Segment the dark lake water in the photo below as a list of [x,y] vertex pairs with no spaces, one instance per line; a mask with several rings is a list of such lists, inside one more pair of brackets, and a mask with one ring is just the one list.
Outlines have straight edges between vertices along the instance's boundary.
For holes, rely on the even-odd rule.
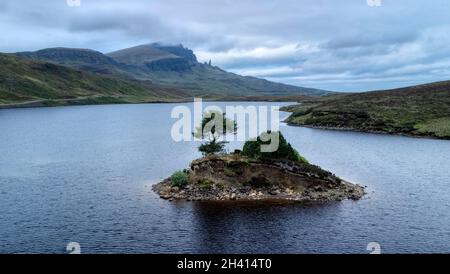
[[[174,120],[170,118],[172,104],[150,104],[146,105],[122,105],[0,110],[0,253],[65,253],[68,242],[79,242],[83,253],[359,253],[369,253],[366,249],[369,242],[378,242],[385,253],[408,252],[450,252],[450,141],[435,140],[311,129],[282,125],[282,131],[288,141],[313,163],[331,171],[344,179],[367,186],[369,194],[361,201],[348,201],[319,206],[282,205],[272,206],[224,203],[220,204],[163,201],[152,192],[151,185],[168,176],[176,170],[186,168],[191,160],[200,156],[196,149],[197,143],[175,143],[169,135]],[[230,148],[239,147],[241,143],[232,143]]]

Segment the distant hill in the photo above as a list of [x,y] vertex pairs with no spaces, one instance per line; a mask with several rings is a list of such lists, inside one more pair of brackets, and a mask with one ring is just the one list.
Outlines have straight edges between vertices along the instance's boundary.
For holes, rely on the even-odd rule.
[[50,48],[32,52],[22,52],[16,53],[17,56],[47,62],[53,62],[58,64],[77,68],[78,69],[90,71],[95,73],[106,74],[114,74],[121,70],[119,64],[113,59],[99,52],[93,50],[85,49],[54,48]]
[[35,52],[20,52],[15,55],[36,60],[51,62],[99,74],[107,74],[129,79],[133,79],[141,81],[148,81],[166,87],[184,91],[191,96],[203,96],[209,98],[247,97],[262,96],[300,96],[309,95],[318,96],[330,93],[325,91],[282,84],[252,77],[246,77],[227,72],[217,67],[199,63],[193,51],[181,45],[166,45],[155,43],[125,49],[105,54],[93,50],[60,48],[46,49]]
[[138,46],[109,53],[107,56],[120,63],[132,66],[145,66],[145,65],[159,60],[170,59],[183,59],[171,53],[146,45],[141,45],[143,46]]
[[[117,51],[107,54],[107,56],[118,62],[120,66],[127,68],[127,72],[137,78],[144,79],[150,78],[146,77],[153,72],[160,71],[167,73],[174,72],[178,73],[187,72],[197,63],[195,55],[191,52],[192,57],[188,54],[180,52],[185,48],[181,48],[178,52],[172,50],[174,53],[168,51],[163,48],[158,48],[152,45],[142,45]],[[177,52],[180,56],[173,54]]]
[[185,59],[190,63],[193,64],[197,63],[198,61],[196,56],[192,50],[184,47],[182,44],[174,45],[166,45],[158,43],[154,43],[149,45],[154,48],[155,48],[168,52]]
[[[154,101],[182,100],[189,97],[181,91],[170,89],[146,82],[126,80],[120,78],[100,75],[51,63],[27,59],[5,54],[0,54],[0,104],[17,104],[26,103],[37,106],[48,105],[83,104],[116,103],[132,103]],[[52,58],[57,58],[58,54],[53,51]],[[92,64],[97,61],[87,58]],[[102,55],[93,54],[103,59]]]
[[293,113],[287,120],[291,124],[325,128],[329,128],[400,134],[416,136],[428,136],[432,137],[450,139],[450,81],[446,81],[391,90],[328,96],[316,99],[305,101],[300,105],[288,107],[284,109]]

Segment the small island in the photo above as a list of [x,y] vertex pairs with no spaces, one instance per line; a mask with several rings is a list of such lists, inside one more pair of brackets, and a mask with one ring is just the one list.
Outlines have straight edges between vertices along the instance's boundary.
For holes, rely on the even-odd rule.
[[[280,132],[268,132],[255,139],[247,141],[242,150],[237,150],[232,153],[224,153],[225,142],[217,142],[218,135],[224,134],[228,131],[224,130],[219,133],[213,129],[211,134],[212,138],[207,143],[200,146],[199,150],[203,153],[204,157],[193,161],[188,169],[176,172],[169,178],[153,186],[153,190],[162,198],[168,200],[205,201],[280,201],[306,203],[323,203],[348,199],[359,200],[365,195],[364,187],[344,181],[331,173],[311,164],[294,149],[286,140]],[[262,152],[261,146],[267,143],[268,137],[263,135],[273,134],[279,138],[277,150],[272,152]],[[226,117],[217,113],[203,119],[202,128],[216,116]],[[224,125],[232,125],[230,132],[235,131],[237,127],[235,123],[224,118]]]

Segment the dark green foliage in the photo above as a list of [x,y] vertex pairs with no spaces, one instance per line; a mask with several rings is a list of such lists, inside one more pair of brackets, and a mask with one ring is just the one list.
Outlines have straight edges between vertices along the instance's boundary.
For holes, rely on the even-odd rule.
[[202,152],[203,156],[225,152],[225,145],[228,143],[224,141],[217,141],[218,138],[229,133],[235,134],[237,131],[237,123],[233,120],[226,118],[226,113],[216,112],[204,113],[201,125],[195,129],[197,130],[193,134],[196,138],[207,139],[208,141],[199,147],[199,151]]
[[[289,160],[304,163],[308,163],[308,161],[297,152],[286,140],[280,131],[278,134],[272,133],[279,136],[279,144],[278,149],[274,152],[261,152],[261,145],[265,144],[266,145],[270,143],[270,141],[265,142],[261,140],[261,135],[255,141],[254,139],[246,142],[243,148],[242,155],[252,158],[260,160],[274,160],[278,159]],[[268,134],[272,134],[269,131]]]
[[214,139],[212,140],[201,145],[200,144],[199,150],[202,154],[203,156],[212,155],[210,154],[224,153],[225,151],[225,145],[228,143],[223,141],[218,141],[215,139]]
[[188,184],[188,175],[183,171],[176,171],[171,177],[171,181],[173,186],[182,187]]

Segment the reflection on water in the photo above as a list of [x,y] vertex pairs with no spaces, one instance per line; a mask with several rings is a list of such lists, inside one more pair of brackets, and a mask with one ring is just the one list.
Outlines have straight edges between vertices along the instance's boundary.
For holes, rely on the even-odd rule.
[[[326,205],[304,206],[293,204],[274,205],[250,204],[169,202],[160,199],[151,190],[151,185],[166,177],[176,170],[185,168],[191,160],[200,156],[196,149],[198,143],[176,143],[170,139],[170,130],[174,120],[170,118],[171,104],[86,106],[57,108],[0,110],[0,239],[0,252],[27,252],[64,253],[68,242],[79,242],[84,253],[166,253],[177,252],[200,253],[367,253],[366,248],[369,242],[379,242],[383,252],[450,252],[450,196],[449,141],[432,140],[348,132],[318,130],[282,125],[282,131],[287,140],[313,163],[323,167],[350,181],[367,185],[369,196],[358,202],[348,201]],[[235,142],[229,145],[230,150],[241,147],[243,143]]]
[[[298,246],[291,240],[308,236],[308,232],[300,230],[302,226],[297,220],[289,220],[294,216],[301,217],[303,213],[307,212],[306,217],[310,214],[314,214],[320,207],[322,212],[330,212],[331,215],[339,206],[338,204],[317,206],[304,206],[293,204],[281,204],[268,206],[263,204],[252,205],[248,204],[241,204],[235,205],[228,203],[198,203],[193,205],[194,209],[194,230],[201,232],[196,234],[195,241],[195,245],[207,252],[216,252],[220,250],[225,253],[231,253],[236,252],[236,246],[241,251],[251,252],[278,253],[282,250],[284,252],[297,253],[301,252]],[[292,226],[296,227],[294,231]]]

